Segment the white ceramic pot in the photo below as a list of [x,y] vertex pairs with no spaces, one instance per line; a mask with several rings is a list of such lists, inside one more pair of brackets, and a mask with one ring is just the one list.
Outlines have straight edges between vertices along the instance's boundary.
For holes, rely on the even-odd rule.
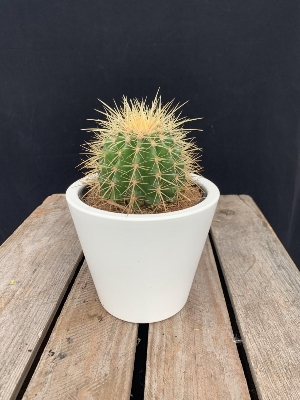
[[66,193],[66,198],[79,238],[89,268],[102,305],[112,315],[122,320],[137,323],[151,323],[166,319],[180,311],[186,303],[197,267],[209,230],[219,197],[219,190],[212,182],[202,177],[194,175],[195,181],[205,190],[207,197],[197,205],[179,211],[157,214],[123,214],[99,210],[89,206],[80,200],[80,196],[84,186],[83,182],[79,180],[69,187]]

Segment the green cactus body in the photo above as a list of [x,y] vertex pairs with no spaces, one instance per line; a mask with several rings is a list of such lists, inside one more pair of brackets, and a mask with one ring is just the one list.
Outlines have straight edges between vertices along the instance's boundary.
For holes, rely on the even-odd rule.
[[115,137],[106,138],[100,151],[99,160],[99,165],[100,169],[98,175],[100,185],[101,197],[109,199],[118,202],[128,202],[133,208],[147,206],[152,206],[162,201],[173,202],[178,199],[179,192],[183,186],[186,179],[185,174],[185,166],[180,157],[182,153],[182,149],[169,133],[160,134],[156,132],[139,138],[137,135],[131,134],[118,133]]
[[153,207],[160,203],[170,203],[180,200],[188,188],[192,185],[191,172],[199,172],[199,167],[196,161],[195,153],[198,149],[193,143],[187,140],[185,129],[181,128],[182,123],[190,120],[181,120],[175,117],[174,113],[178,107],[170,110],[171,102],[162,108],[161,101],[156,95],[151,108],[146,106],[144,101],[135,100],[128,103],[127,99],[123,98],[123,108],[114,110],[104,104],[106,112],[106,120],[95,120],[101,127],[92,129],[96,134],[95,140],[87,145],[87,149],[92,156],[84,162],[84,166],[96,177],[92,184],[99,193],[99,197],[124,205],[127,211]]

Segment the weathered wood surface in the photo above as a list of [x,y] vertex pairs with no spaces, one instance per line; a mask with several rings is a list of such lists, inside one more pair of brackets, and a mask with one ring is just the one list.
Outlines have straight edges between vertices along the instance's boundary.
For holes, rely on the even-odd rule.
[[186,306],[177,314],[171,318],[161,322],[150,324],[149,331],[145,394],[145,400],[200,400],[246,400],[250,399],[248,390],[231,328],[231,326],[214,259],[209,241],[207,241],[196,274]]
[[267,222],[251,198],[245,195],[221,196],[212,227],[213,238],[220,260],[233,305],[253,376],[260,399],[265,400],[300,400],[300,276],[299,272]]
[[54,195],[47,198],[42,205],[37,208],[0,248],[0,382],[0,399],[6,400],[15,398],[29,368],[44,337],[82,255],[81,248],[69,213],[64,195]]
[[115,318],[106,312],[99,301],[93,281],[85,262],[78,275],[47,345],[35,373],[23,398],[25,400],[39,399],[48,400],[81,400],[86,399],[129,400],[137,339],[138,324],[128,323]]

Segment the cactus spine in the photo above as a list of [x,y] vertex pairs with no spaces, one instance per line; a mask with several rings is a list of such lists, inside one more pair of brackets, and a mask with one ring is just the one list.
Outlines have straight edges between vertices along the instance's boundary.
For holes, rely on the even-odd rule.
[[123,96],[123,106],[112,108],[102,102],[105,111],[98,111],[105,115],[105,119],[94,120],[98,126],[87,131],[94,132],[94,139],[84,145],[88,158],[82,162],[83,168],[87,169],[87,175],[92,178],[89,183],[93,191],[98,193],[99,197],[112,201],[123,206],[128,213],[148,207],[154,208],[159,204],[163,204],[164,209],[167,203],[180,202],[181,198],[188,198],[189,190],[193,185],[191,177],[192,172],[201,172],[198,163],[198,147],[191,141],[186,136],[189,131],[183,128],[183,124],[193,120],[182,118],[175,114],[181,106],[178,104],[172,108],[172,101],[162,106],[161,98],[156,95],[151,106],[147,106],[145,100],[128,100]]

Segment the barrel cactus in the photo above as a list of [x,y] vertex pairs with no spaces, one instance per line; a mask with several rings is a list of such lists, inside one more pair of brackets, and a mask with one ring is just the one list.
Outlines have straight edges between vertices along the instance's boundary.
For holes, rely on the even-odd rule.
[[128,213],[141,212],[145,209],[154,209],[159,205],[166,209],[167,205],[188,198],[191,188],[194,184],[190,173],[200,173],[199,158],[199,150],[193,140],[186,138],[189,131],[182,125],[195,119],[181,118],[181,113],[177,113],[182,106],[178,104],[174,106],[172,101],[162,106],[161,97],[156,95],[151,105],[147,105],[146,100],[129,100],[124,96],[122,106],[112,108],[101,101],[104,110],[99,112],[106,118],[94,120],[98,127],[86,130],[94,133],[93,140],[84,145],[87,156],[82,165],[86,172],[91,191],[104,201],[117,204]]

